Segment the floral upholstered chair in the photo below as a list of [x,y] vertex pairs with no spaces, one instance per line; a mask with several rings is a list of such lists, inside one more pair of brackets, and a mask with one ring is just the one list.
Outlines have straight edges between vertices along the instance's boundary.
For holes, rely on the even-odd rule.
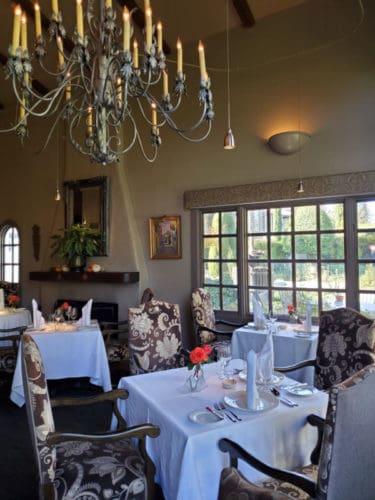
[[316,359],[305,361],[291,367],[279,367],[274,369],[285,372],[306,366],[315,366],[314,384],[318,389],[327,390],[333,385],[341,382],[367,365],[375,362],[375,324],[374,320],[350,308],[340,308],[327,311],[322,311],[320,317],[319,335]]
[[[22,342],[23,366],[23,377],[27,412],[36,461],[38,466],[40,486],[39,490],[41,499],[47,499],[88,498],[116,499],[125,498],[151,500],[153,496],[154,476],[155,469],[145,450],[145,436],[156,437],[160,434],[159,428],[149,424],[140,425],[127,430],[125,421],[118,412],[116,402],[117,398],[126,399],[128,391],[122,390],[111,391],[87,398],[74,398],[52,401],[49,397],[43,362],[37,345],[31,336],[24,334]],[[92,404],[100,401],[112,401],[114,405],[114,412],[119,423],[117,431],[94,434],[76,434],[56,432],[53,419],[52,406]],[[138,449],[130,442],[131,438],[138,438],[140,445]]]
[[180,311],[178,305],[161,301],[151,300],[137,308],[129,308],[128,314],[129,336],[130,370],[132,374],[143,373],[157,371],[184,366],[185,362],[184,352],[182,348]]
[[[208,291],[202,288],[197,288],[193,290],[191,300],[191,308],[196,339],[197,344],[214,344],[218,340],[224,341],[229,340],[234,329],[243,326],[245,323],[236,323],[223,320],[216,320],[210,294]],[[217,325],[223,325],[230,328],[218,330]]]
[[[291,471],[278,470],[263,463],[229,439],[220,439],[219,446],[222,452],[230,452],[231,466],[222,470],[218,500],[256,500],[287,499],[351,500],[355,499],[372,500],[375,492],[372,474],[375,467],[375,460],[373,430],[373,416],[375,412],[375,364],[367,366],[343,382],[330,388],[329,401],[324,428],[321,458],[318,467],[309,466],[295,473]],[[269,479],[258,485],[251,483],[237,470],[238,459],[244,460],[261,472],[276,479]]]
[[[119,379],[123,376],[130,374],[128,337],[128,320],[116,322],[102,322],[100,324],[106,348],[106,351],[111,373],[111,377],[113,386],[117,386]],[[141,305],[153,299],[154,293],[150,288],[146,288],[143,292],[141,299]]]

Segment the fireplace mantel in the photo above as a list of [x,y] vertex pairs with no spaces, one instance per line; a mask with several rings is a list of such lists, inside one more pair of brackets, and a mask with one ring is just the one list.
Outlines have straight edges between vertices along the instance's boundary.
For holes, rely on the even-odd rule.
[[117,283],[122,284],[127,284],[139,282],[139,272],[107,272],[103,271],[99,272],[76,272],[68,271],[70,272],[47,271],[35,271],[29,273],[30,280],[37,281],[45,281],[54,282],[71,281],[85,283],[109,283],[113,284]]

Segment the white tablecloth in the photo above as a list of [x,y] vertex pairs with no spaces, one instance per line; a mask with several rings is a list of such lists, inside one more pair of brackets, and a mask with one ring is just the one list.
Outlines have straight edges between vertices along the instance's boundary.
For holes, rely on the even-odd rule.
[[[51,329],[37,332],[31,331],[25,332],[31,334],[40,349],[44,364],[47,379],[58,379],[69,378],[90,377],[90,383],[101,386],[105,392],[112,389],[109,368],[103,337],[97,322],[90,327],[84,327],[70,331],[55,331]],[[24,393],[22,377],[21,349],[19,349],[16,366],[11,389],[10,399],[19,406],[24,405]]]
[[14,328],[20,326],[26,326],[30,325],[32,321],[30,312],[26,309],[20,309],[12,310],[7,308],[0,311],[0,329],[5,329]]
[[[156,467],[156,480],[162,487],[166,500],[212,500],[217,498],[220,475],[222,468],[229,465],[228,455],[219,451],[217,444],[220,438],[227,437],[237,442],[260,458],[271,464],[286,468],[309,464],[309,456],[316,443],[317,431],[306,423],[306,416],[311,413],[325,416],[328,395],[319,392],[311,397],[298,397],[299,406],[292,408],[281,404],[276,408],[264,413],[250,414],[237,411],[243,418],[243,422],[233,423],[227,421],[211,424],[197,424],[190,421],[187,415],[194,410],[203,410],[206,406],[223,399],[228,392],[222,388],[221,383],[216,374],[217,365],[213,363],[204,367],[207,386],[201,393],[185,393],[184,383],[190,372],[185,368],[121,378],[119,387],[129,390],[129,399],[119,402],[121,412],[130,426],[143,423],[148,421],[160,427],[161,433],[159,437],[147,440],[147,449]],[[259,473],[247,467],[241,466],[245,474],[254,481],[260,478]],[[238,390],[245,389],[245,383],[239,382]]]
[[[285,324],[286,329],[278,329],[278,333],[273,336],[274,342],[274,348],[275,366],[281,367],[291,365],[304,360],[315,359],[317,347],[318,333],[314,333],[308,338],[297,337],[293,329],[293,325]],[[234,330],[232,337],[232,358],[238,358],[245,359],[249,350],[253,350],[259,352],[266,340],[267,330],[256,330],[252,325],[248,325]],[[289,376],[299,381],[313,384],[314,368],[309,366],[308,368],[303,369],[288,373]]]

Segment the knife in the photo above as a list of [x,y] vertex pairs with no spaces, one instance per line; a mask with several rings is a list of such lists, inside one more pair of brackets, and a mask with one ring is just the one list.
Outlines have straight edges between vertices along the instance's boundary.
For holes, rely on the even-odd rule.
[[274,387],[270,389],[273,394],[278,397],[280,401],[288,406],[293,407],[298,406],[298,403],[297,403],[293,401],[288,398],[284,397],[280,395],[280,391]]

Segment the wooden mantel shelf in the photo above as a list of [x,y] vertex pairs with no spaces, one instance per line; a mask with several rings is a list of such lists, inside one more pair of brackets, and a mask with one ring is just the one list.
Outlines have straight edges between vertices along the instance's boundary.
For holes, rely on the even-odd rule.
[[45,272],[41,271],[36,271],[34,272],[30,272],[29,276],[30,280],[41,281],[59,282],[62,281],[71,281],[87,283],[118,283],[122,284],[135,283],[139,281],[139,272],[104,272],[106,271],[98,272],[65,272],[49,271]]

